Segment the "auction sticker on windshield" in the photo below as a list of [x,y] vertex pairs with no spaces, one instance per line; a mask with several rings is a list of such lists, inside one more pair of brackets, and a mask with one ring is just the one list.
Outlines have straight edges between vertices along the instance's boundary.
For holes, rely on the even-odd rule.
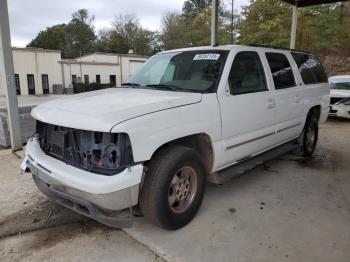
[[220,54],[209,53],[207,54],[196,54],[193,59],[194,60],[218,60],[218,59],[220,56]]

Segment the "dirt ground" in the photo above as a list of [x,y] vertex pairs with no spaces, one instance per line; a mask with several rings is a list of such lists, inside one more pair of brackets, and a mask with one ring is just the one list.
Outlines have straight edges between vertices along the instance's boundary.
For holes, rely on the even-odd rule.
[[123,230],[111,229],[74,213],[51,202],[37,190],[28,174],[21,174],[18,168],[23,151],[16,155],[7,150],[0,150],[0,241],[0,261],[176,261],[328,261],[350,261],[350,121],[338,119],[331,119],[321,127],[318,147],[314,157],[307,160],[289,154],[272,161],[222,186],[209,185],[203,205],[193,222],[181,230],[169,232],[150,225],[144,218],[137,218],[133,228]]

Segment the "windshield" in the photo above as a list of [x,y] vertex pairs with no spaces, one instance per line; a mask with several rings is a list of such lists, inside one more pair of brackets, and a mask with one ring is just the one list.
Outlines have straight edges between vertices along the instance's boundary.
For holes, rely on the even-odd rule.
[[223,50],[202,50],[198,51],[194,51],[174,52],[155,55],[150,58],[127,82],[122,85],[126,86],[157,89],[164,89],[174,91],[205,92],[215,92],[217,87],[228,52]]
[[350,82],[342,82],[340,83],[331,83],[331,89],[344,90],[349,90],[350,92]]

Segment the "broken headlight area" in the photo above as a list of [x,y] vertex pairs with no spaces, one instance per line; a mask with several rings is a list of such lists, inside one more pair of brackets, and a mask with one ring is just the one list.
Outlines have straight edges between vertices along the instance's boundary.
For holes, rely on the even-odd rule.
[[39,139],[41,148],[46,154],[75,167],[91,172],[104,175],[113,175],[120,172],[134,163],[133,158],[131,144],[128,135],[124,133],[113,133],[89,131],[82,130],[58,126],[37,121],[36,129],[36,133]]

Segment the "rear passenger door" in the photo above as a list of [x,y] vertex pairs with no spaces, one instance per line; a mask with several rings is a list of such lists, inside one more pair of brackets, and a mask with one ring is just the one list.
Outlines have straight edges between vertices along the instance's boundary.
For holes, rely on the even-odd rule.
[[289,53],[285,52],[266,52],[265,55],[274,87],[275,89],[274,94],[274,98],[276,105],[276,116],[275,120],[276,128],[276,145],[286,142],[296,137],[300,134],[302,127],[302,123],[301,118],[303,114],[303,101],[301,95],[301,87],[297,83],[291,64],[294,64]]
[[236,54],[233,60],[226,87],[226,93],[218,97],[221,109],[222,125],[222,134],[224,150],[224,160],[223,167],[243,160],[268,149],[274,144],[274,134],[275,104],[273,99],[273,95],[267,84],[266,76],[261,59],[261,54],[255,51],[241,51]]

